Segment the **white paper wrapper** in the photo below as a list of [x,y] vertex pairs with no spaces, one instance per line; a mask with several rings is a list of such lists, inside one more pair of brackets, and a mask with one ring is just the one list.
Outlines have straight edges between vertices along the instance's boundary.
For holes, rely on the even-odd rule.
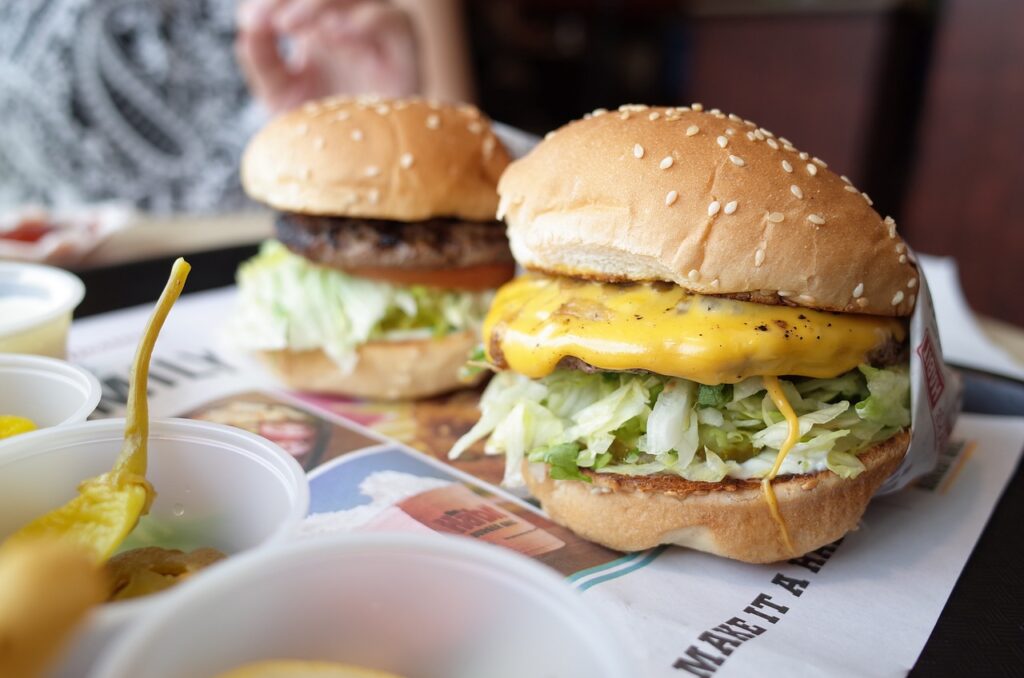
[[910,367],[912,422],[912,441],[903,462],[894,474],[883,483],[877,494],[886,494],[901,489],[915,479],[931,471],[935,466],[941,451],[945,449],[961,408],[962,384],[958,374],[948,368],[943,361],[935,312],[927,282],[922,272],[919,276],[917,301],[910,323]]
[[[130,207],[122,203],[100,203],[52,210],[39,206],[26,206],[0,215],[0,260],[6,259],[62,266],[74,266],[112,234],[128,225],[135,214]],[[14,232],[24,223],[35,223],[43,225],[51,230],[37,240],[25,241],[5,238],[4,234]]]

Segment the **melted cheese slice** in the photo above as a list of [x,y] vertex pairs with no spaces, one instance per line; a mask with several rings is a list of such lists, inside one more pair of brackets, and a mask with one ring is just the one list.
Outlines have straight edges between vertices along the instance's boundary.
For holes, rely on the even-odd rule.
[[851,370],[864,361],[869,352],[891,338],[902,343],[907,333],[899,319],[823,312],[800,308],[767,305],[692,294],[672,284],[612,284],[527,274],[500,288],[484,324],[483,337],[489,358],[495,363],[495,351],[509,368],[533,379],[549,375],[563,357],[572,356],[603,370],[640,369],[710,385],[738,382],[748,377],[789,375],[830,378]]

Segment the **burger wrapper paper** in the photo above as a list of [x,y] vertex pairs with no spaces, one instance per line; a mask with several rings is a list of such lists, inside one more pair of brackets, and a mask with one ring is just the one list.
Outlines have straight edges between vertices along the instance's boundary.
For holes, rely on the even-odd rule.
[[911,432],[911,443],[901,465],[879,488],[878,494],[888,494],[901,489],[916,479],[935,469],[940,453],[946,449],[961,407],[963,387],[958,374],[947,367],[943,361],[935,310],[926,279],[921,272],[917,302],[910,323]]

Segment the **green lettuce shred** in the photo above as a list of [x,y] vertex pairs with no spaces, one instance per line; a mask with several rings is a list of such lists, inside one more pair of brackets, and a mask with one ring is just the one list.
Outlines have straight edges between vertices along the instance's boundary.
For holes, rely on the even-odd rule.
[[[482,418],[455,445],[449,455],[454,459],[479,440],[487,439],[485,452],[506,455],[506,486],[522,485],[522,460],[547,464],[552,478],[590,481],[584,470],[631,475],[671,473],[690,480],[716,482],[726,477],[759,478],[767,475],[788,432],[788,425],[767,394],[761,377],[750,378],[733,385],[707,386],[686,380],[643,374],[558,370],[538,381],[510,372],[501,372],[492,379],[481,399]],[[906,366],[875,368],[864,365],[832,379],[794,378],[779,380],[799,419],[800,440],[783,462],[780,474],[800,474],[828,469],[845,478],[853,478],[865,469],[856,455],[910,425],[909,375]]]
[[369,341],[436,337],[480,327],[492,297],[492,292],[469,292],[445,290],[423,286],[400,286],[348,275],[338,270],[314,265],[304,258],[294,254],[278,241],[270,240],[263,243],[258,254],[240,267],[238,273],[238,303],[229,327],[232,338],[241,348],[257,350],[323,350],[344,372],[354,368],[358,346]]

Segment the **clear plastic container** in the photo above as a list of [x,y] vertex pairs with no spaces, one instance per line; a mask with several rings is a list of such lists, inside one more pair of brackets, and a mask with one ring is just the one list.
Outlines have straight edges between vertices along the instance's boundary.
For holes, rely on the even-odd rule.
[[185,587],[111,647],[91,675],[95,678],[206,678],[247,663],[271,659],[314,659],[354,664],[418,678],[519,678],[531,676],[604,678],[631,675],[632,666],[616,638],[622,636],[554,572],[521,555],[462,537],[389,533],[348,535],[301,542],[243,556]]
[[[148,478],[158,493],[146,520],[176,541],[183,535],[226,553],[229,558],[192,577],[198,581],[231,562],[235,554],[283,540],[308,510],[309,490],[305,475],[295,459],[266,439],[232,427],[183,419],[155,420],[150,425]],[[17,436],[0,445],[0,540],[31,520],[73,498],[80,481],[110,470],[122,446],[124,419],[109,419],[53,428]],[[132,600],[105,604],[96,609],[79,631],[61,665],[56,668],[56,676],[83,676],[101,649],[130,622],[153,614],[164,600],[176,596],[178,586],[164,592]]]
[[13,415],[30,418],[39,429],[84,422],[93,411],[101,398],[101,387],[96,377],[86,370],[58,359],[27,355],[0,353],[0,415]]
[[67,337],[73,311],[84,297],[85,287],[80,279],[64,270],[44,265],[10,262],[0,262],[0,353],[23,353],[63,358],[66,354]]

